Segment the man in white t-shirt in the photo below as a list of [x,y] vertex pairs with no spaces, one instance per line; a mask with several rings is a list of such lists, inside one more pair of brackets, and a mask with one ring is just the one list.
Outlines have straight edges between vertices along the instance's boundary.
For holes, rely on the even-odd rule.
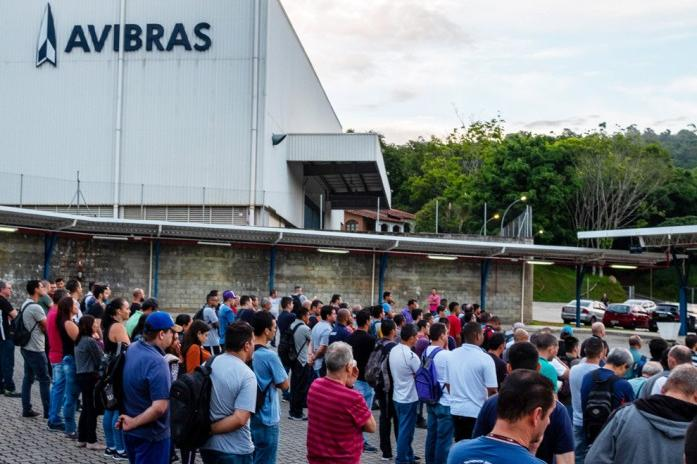
[[483,338],[482,328],[480,324],[475,322],[469,322],[463,327],[462,332],[463,345],[453,351],[447,362],[447,366],[450,389],[450,406],[453,422],[455,441],[472,438],[472,434],[480,409],[488,397],[496,393],[498,385],[496,374],[495,364],[490,355],[481,349]]
[[570,369],[569,382],[572,400],[573,414],[572,421],[574,434],[575,452],[576,464],[583,464],[588,449],[588,445],[583,428],[583,412],[581,394],[581,388],[584,376],[590,372],[600,368],[599,364],[603,355],[604,350],[604,346],[601,339],[596,337],[587,338],[586,349],[586,357]]
[[417,328],[412,324],[407,324],[402,328],[400,336],[402,342],[390,351],[389,358],[389,365],[393,386],[392,398],[398,419],[397,452],[395,463],[400,464],[414,463],[415,459],[412,444],[416,423],[418,400],[414,377],[420,366],[420,361],[418,357],[412,350],[416,342]]
[[450,407],[450,396],[448,390],[449,379],[448,374],[448,359],[453,353],[447,350],[448,344],[448,331],[445,325],[440,323],[434,323],[429,330],[429,336],[431,343],[424,352],[424,356],[433,356],[433,361],[435,368],[438,382],[442,390],[442,394],[437,404],[427,406],[428,417],[425,450],[426,454],[425,458],[427,463],[445,463],[453,440],[453,425]]

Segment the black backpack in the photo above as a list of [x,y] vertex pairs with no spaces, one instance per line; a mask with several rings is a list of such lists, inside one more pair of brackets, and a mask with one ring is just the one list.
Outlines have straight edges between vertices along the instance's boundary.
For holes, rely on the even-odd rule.
[[599,369],[592,373],[593,384],[589,393],[587,403],[583,411],[583,428],[588,443],[591,444],[597,437],[608,420],[613,411],[613,404],[614,384],[619,378],[614,374],[604,381],[600,380],[600,374]]
[[123,374],[125,362],[126,350],[126,346],[119,342],[117,346],[116,352],[112,355],[105,356],[103,360],[102,375],[95,385],[95,406],[97,410],[118,410],[123,412]]
[[193,372],[183,375],[172,384],[170,392],[170,419],[171,435],[176,447],[187,449],[196,449],[204,445],[210,436],[211,423],[210,416],[210,408],[212,385],[211,377],[213,361],[218,357],[214,356],[208,362],[196,368]]
[[377,342],[373,351],[370,355],[365,368],[365,378],[367,383],[372,387],[382,392],[389,392],[391,388],[391,377],[389,365],[389,351],[397,344],[394,342],[389,342],[385,343],[381,340]]
[[36,321],[31,330],[27,329],[23,317],[24,312],[28,306],[35,303],[32,301],[27,301],[22,307],[19,313],[18,317],[15,318],[14,330],[13,337],[13,341],[15,345],[20,347],[24,347],[30,342],[32,333],[35,329],[38,323]]
[[298,357],[299,352],[303,350],[307,342],[306,340],[298,351],[295,342],[295,333],[302,324],[303,323],[299,323],[292,329],[288,329],[282,333],[277,351],[282,363],[286,368],[291,367]]
[[203,321],[203,312],[206,307],[206,305],[203,305],[195,314],[193,317],[193,320],[199,320]]

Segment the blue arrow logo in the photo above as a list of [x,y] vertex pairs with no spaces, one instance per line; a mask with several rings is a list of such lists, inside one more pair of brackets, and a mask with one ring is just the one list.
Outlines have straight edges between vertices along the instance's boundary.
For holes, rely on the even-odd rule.
[[56,38],[54,21],[50,5],[48,2],[42,19],[37,45],[36,67],[39,67],[46,62],[51,63],[54,67],[57,65]]

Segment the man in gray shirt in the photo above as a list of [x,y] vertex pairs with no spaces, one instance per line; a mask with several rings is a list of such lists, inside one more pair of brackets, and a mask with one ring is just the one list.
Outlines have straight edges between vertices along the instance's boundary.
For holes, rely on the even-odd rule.
[[38,303],[41,297],[45,296],[47,289],[37,280],[29,280],[26,287],[29,297],[23,304],[20,314],[24,327],[31,333],[29,341],[20,351],[24,361],[24,376],[22,386],[22,416],[30,418],[38,416],[38,412],[34,411],[31,404],[31,388],[35,379],[39,381],[41,398],[44,418],[48,419],[49,408],[50,380],[48,372],[48,362],[45,351],[46,316],[42,308]]
[[307,420],[307,416],[303,415],[303,407],[306,401],[307,394],[312,377],[312,363],[308,356],[309,346],[311,338],[311,331],[307,324],[309,320],[309,309],[305,307],[301,307],[298,312],[298,318],[291,324],[290,329],[293,332],[295,348],[298,357],[291,367],[292,371],[291,378],[291,384],[292,384],[289,415],[289,420]]
[[315,361],[313,366],[316,378],[318,378],[326,374],[323,357],[329,343],[329,336],[333,329],[333,324],[336,320],[336,311],[332,306],[326,305],[322,307],[320,314],[322,320],[315,325],[312,330],[312,356]]
[[201,449],[201,454],[204,464],[222,462],[230,462],[251,463],[254,450],[250,428],[250,419],[256,408],[257,388],[256,376],[246,363],[251,360],[254,350],[253,330],[249,324],[239,321],[228,326],[225,339],[225,353],[215,358],[211,365],[212,372],[211,377],[212,384],[210,410],[210,417],[212,422],[211,431],[212,435]]
[[208,294],[207,303],[203,310],[202,315],[203,321],[207,323],[210,328],[208,332],[206,340],[203,342],[203,346],[214,355],[219,354],[221,350],[218,330],[219,324],[216,309],[218,305],[218,298],[217,294]]

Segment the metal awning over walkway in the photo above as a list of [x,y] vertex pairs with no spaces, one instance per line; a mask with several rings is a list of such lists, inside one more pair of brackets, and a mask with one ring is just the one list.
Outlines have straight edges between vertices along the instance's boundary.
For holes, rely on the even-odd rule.
[[90,217],[0,206],[0,226],[4,226],[53,233],[66,233],[127,239],[163,239],[176,240],[250,243],[269,246],[319,248],[399,254],[444,255],[453,258],[474,258],[518,261],[523,260],[541,260],[570,265],[585,264],[602,266],[617,264],[626,264],[649,267],[667,263],[670,258],[664,254],[654,253],[632,254],[626,251],[560,246],[553,246],[495,240],[467,240],[414,236],[373,234],[259,227],[117,219]]

